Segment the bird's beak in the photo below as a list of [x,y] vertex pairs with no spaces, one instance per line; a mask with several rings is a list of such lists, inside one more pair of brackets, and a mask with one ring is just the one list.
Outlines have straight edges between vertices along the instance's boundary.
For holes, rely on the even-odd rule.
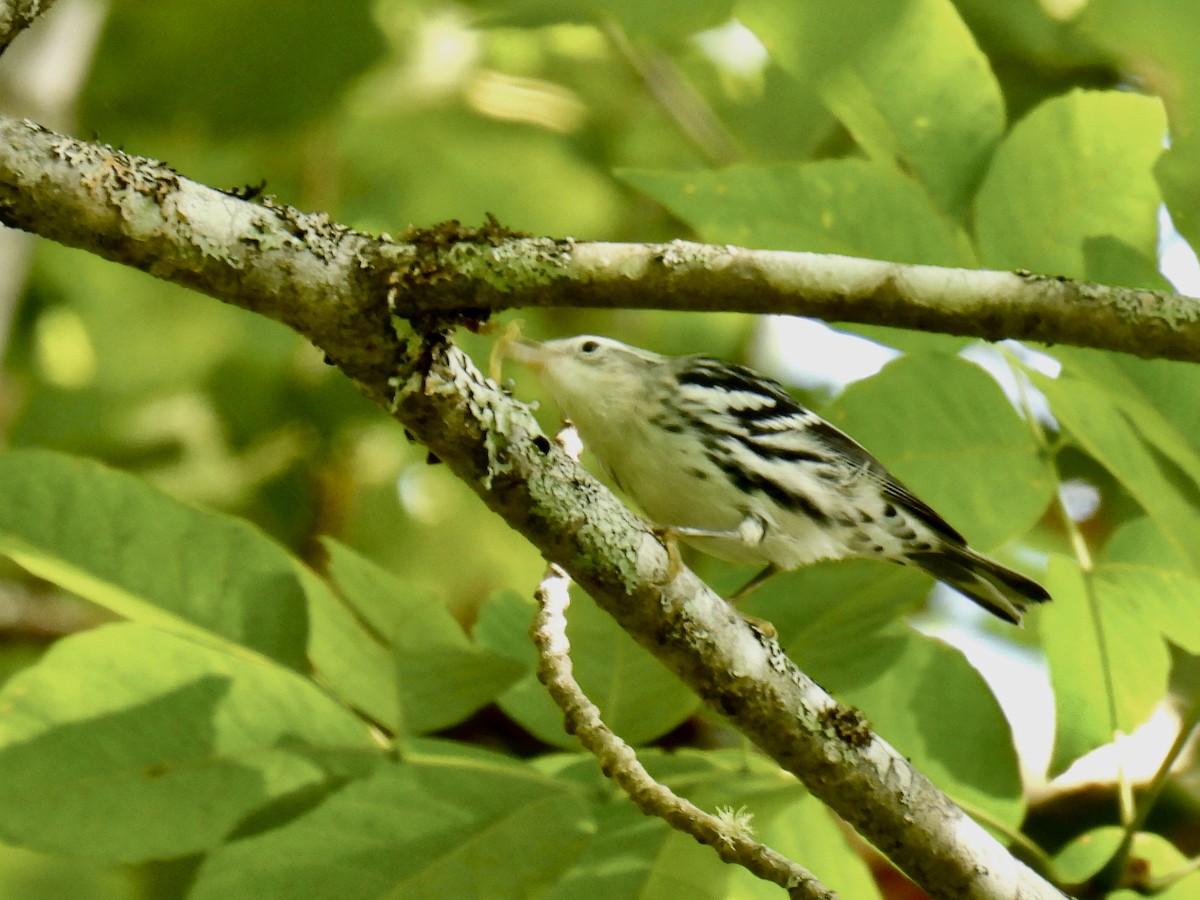
[[501,352],[501,356],[509,358],[537,372],[541,370],[547,361],[548,354],[544,344],[521,337],[516,337],[506,342]]

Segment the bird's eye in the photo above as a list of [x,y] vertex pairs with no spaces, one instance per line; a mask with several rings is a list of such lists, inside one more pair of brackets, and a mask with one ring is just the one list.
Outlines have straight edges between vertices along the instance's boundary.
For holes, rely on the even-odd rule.
[[594,340],[586,340],[581,344],[579,349],[582,354],[588,355],[593,354],[600,349],[600,343]]

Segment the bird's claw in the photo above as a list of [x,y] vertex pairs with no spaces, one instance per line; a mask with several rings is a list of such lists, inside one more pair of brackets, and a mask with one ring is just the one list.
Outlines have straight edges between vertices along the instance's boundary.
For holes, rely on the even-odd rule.
[[735,608],[735,609],[745,622],[754,630],[769,640],[774,640],[778,637],[778,633],[774,625],[770,621],[751,616],[740,610]]
[[678,537],[675,530],[667,526],[651,525],[651,531],[661,541],[668,554],[667,581],[673,580],[684,567],[678,548]]

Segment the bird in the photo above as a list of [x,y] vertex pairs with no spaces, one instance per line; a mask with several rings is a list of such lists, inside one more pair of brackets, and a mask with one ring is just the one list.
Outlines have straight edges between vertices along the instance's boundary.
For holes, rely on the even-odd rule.
[[779,383],[749,368],[704,355],[667,356],[592,334],[538,342],[510,333],[496,345],[499,353],[533,370],[565,418],[575,426],[584,445],[618,488],[634,500],[661,533],[730,562],[765,566],[729,600],[739,602],[773,575],[825,559],[870,558],[916,567],[958,591],[1003,620],[1019,625],[1029,605],[1051,599],[1040,584],[970,548],[966,539],[853,438],[795,400]]

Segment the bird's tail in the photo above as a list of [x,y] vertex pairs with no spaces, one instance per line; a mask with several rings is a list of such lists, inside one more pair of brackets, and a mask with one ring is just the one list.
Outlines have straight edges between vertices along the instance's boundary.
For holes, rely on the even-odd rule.
[[1028,604],[1045,602],[1050,599],[1048,592],[1034,581],[976,552],[968,547],[944,544],[935,550],[908,554],[908,560],[943,582],[961,592],[998,617],[1018,625]]

